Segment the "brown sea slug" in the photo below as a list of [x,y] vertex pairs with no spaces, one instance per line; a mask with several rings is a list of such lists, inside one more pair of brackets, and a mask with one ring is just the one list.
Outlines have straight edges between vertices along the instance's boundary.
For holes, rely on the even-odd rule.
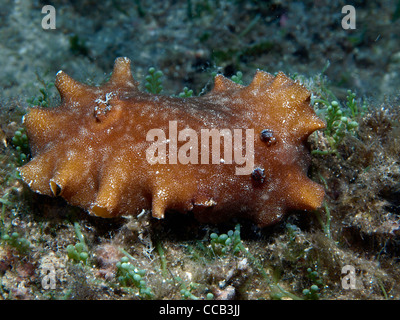
[[311,210],[320,207],[324,196],[323,188],[306,176],[310,158],[306,139],[313,132],[324,127],[323,121],[317,117],[310,105],[310,93],[302,86],[280,73],[275,76],[258,70],[249,86],[238,85],[221,75],[216,76],[213,91],[198,97],[182,98],[157,95],[141,92],[131,74],[129,58],[117,58],[110,80],[102,86],[94,87],[79,83],[60,70],[56,76],[56,86],[61,96],[61,105],[55,108],[32,108],[24,119],[29,138],[33,159],[20,169],[21,176],[31,189],[42,194],[63,197],[70,203],[81,207],[98,216],[107,217],[138,213],[143,209],[151,209],[154,217],[163,218],[166,210],[185,212],[192,211],[200,221],[217,222],[236,216],[246,217],[263,226],[276,222],[290,209]]

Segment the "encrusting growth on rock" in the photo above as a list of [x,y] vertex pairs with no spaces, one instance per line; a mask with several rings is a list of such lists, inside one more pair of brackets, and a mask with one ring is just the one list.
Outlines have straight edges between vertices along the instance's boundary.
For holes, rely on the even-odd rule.
[[74,80],[62,71],[58,72],[55,84],[61,96],[61,105],[55,108],[34,107],[24,118],[33,157],[31,161],[19,169],[23,179],[35,192],[52,196],[61,196],[73,205],[77,205],[98,216],[107,217],[138,213],[143,209],[151,209],[154,217],[163,218],[165,211],[193,212],[201,222],[219,222],[234,216],[247,217],[262,226],[277,222],[289,209],[313,210],[321,206],[324,195],[323,188],[306,176],[310,160],[307,139],[311,133],[326,126],[310,106],[310,93],[302,86],[280,73],[275,76],[258,70],[249,86],[237,84],[221,75],[216,76],[213,90],[203,96],[182,98],[150,94],[140,91],[138,82],[131,76],[130,59],[117,57],[110,81],[98,87],[85,85]]

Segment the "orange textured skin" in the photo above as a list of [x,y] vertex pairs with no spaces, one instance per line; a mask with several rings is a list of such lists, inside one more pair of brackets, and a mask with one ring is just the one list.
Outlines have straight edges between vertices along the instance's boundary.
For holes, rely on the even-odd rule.
[[[219,222],[235,216],[247,217],[262,227],[277,222],[289,209],[313,210],[321,206],[324,195],[323,188],[306,176],[310,160],[306,139],[313,132],[324,127],[323,121],[317,117],[309,103],[310,93],[302,86],[280,73],[276,76],[258,70],[249,86],[238,85],[219,74],[216,78],[213,90],[204,96],[185,98],[171,97],[141,92],[131,74],[129,58],[117,58],[111,78],[106,84],[95,88],[77,82],[61,71],[56,76],[56,86],[62,98],[61,105],[55,108],[32,108],[24,118],[24,123],[27,129],[33,158],[30,162],[19,169],[23,180],[36,192],[52,196],[61,196],[73,205],[79,206],[98,216],[107,217],[138,213],[143,209],[152,209],[153,217],[162,218],[166,210],[175,210],[181,212],[193,211],[197,219],[206,222]],[[146,151],[153,142],[145,139],[150,129],[159,128],[169,135],[169,121],[176,121],[178,131],[188,127],[200,134],[201,129],[244,129],[254,129],[254,174],[235,175],[236,163],[205,164],[198,160],[199,164],[183,163],[150,164],[146,158]],[[274,143],[268,143],[259,136],[264,129],[272,131]],[[186,141],[178,141],[179,149]],[[221,156],[224,144],[221,138]]]

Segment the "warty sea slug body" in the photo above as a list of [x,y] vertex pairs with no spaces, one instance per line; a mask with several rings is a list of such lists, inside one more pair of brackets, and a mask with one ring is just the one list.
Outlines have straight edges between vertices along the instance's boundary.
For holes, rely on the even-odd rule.
[[279,221],[289,209],[313,210],[321,206],[324,195],[323,188],[306,176],[311,156],[307,147],[307,138],[313,132],[324,127],[323,121],[317,117],[309,103],[311,94],[302,86],[280,73],[275,76],[258,70],[249,86],[243,86],[235,83],[221,75],[216,76],[213,91],[201,96],[186,98],[163,96],[142,92],[131,74],[130,59],[117,57],[110,81],[98,87],[85,85],[74,80],[62,71],[58,72],[55,84],[61,96],[61,105],[55,108],[34,107],[24,118],[33,157],[31,161],[19,169],[23,180],[36,192],[47,195],[64,197],[70,204],[82,207],[96,216],[109,217],[138,213],[143,209],[151,209],[154,217],[163,218],[166,211],[193,212],[196,218],[205,222],[218,222],[234,217],[247,217],[262,227]]

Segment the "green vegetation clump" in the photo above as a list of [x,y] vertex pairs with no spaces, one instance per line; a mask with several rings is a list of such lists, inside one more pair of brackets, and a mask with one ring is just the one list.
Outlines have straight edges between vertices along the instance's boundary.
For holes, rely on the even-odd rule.
[[218,256],[222,255],[226,255],[227,253],[231,253],[236,255],[241,251],[240,225],[237,225],[234,231],[230,230],[226,233],[221,234],[213,233],[210,234],[210,243],[211,249],[213,254]]
[[320,289],[323,283],[322,282],[317,271],[310,268],[307,269],[308,277],[311,280],[312,284],[309,289],[305,288],[302,292],[304,296],[307,300],[315,300],[319,299],[320,295]]
[[357,98],[356,93],[350,90],[347,90],[346,105],[350,110],[351,111],[351,115],[354,119],[355,118],[359,116],[363,116],[366,113],[367,109],[367,104],[364,102],[360,102]]
[[86,265],[89,257],[88,248],[84,240],[84,237],[80,229],[79,223],[75,222],[74,225],[75,233],[77,237],[79,242],[74,245],[70,244],[66,248],[69,259],[73,260],[76,264],[81,262]]
[[[141,18],[145,17],[146,13],[142,5],[141,0],[136,0],[134,1],[136,6],[137,12],[140,18],[141,16]],[[124,11],[126,15],[128,15],[125,10]]]
[[87,247],[82,243],[78,243],[74,245],[71,245],[73,244],[68,245],[66,249],[67,251],[68,257],[75,262],[80,263],[78,262],[83,262],[85,265],[89,256],[89,255],[87,251]]
[[197,283],[191,282],[187,286],[180,277],[176,277],[175,280],[179,282],[180,282],[181,286],[180,294],[181,294],[182,299],[187,300],[199,300],[200,298],[194,295],[192,292],[194,290],[199,286]]
[[186,87],[184,87],[183,92],[179,93],[178,96],[182,98],[186,98],[194,96],[193,95],[193,90],[190,89]]
[[31,246],[31,244],[29,240],[22,236],[17,232],[14,232],[10,234],[11,235],[7,234],[2,235],[1,240],[8,244],[10,246],[14,248],[20,253],[26,253]]
[[231,80],[238,84],[243,85],[243,79],[242,81],[243,75],[244,74],[240,71],[239,70],[236,74],[231,77]]
[[[364,113],[367,107],[365,103],[360,105],[356,98],[356,94],[349,90],[346,98],[347,102],[344,107],[335,99],[330,101],[328,97],[324,97],[313,99],[313,104],[317,104],[321,107],[317,111],[318,114],[326,120],[326,129],[324,130],[324,134],[328,142],[330,149],[322,151],[320,150],[313,150],[312,153],[322,155],[330,153],[338,154],[338,148],[346,135],[356,135],[358,130],[359,124],[355,119],[360,118]],[[329,95],[333,95],[329,90]]]
[[11,141],[16,151],[16,155],[15,153],[17,164],[20,166],[27,162],[30,153],[29,144],[28,138],[26,133],[25,128],[20,128],[16,130],[14,135]]
[[130,260],[127,256],[123,256],[117,264],[117,268],[118,280],[122,286],[126,286],[125,287],[133,285],[139,289],[139,296],[142,298],[150,298],[154,295],[151,289],[147,287],[146,282],[144,279],[146,272],[144,269],[139,269],[134,266],[130,261]]
[[268,287],[270,291],[270,297],[273,299],[279,299],[288,298],[297,300],[304,299],[284,289],[279,283],[279,278],[274,275],[274,269],[271,267],[267,267],[273,274],[269,273],[261,260],[252,254],[249,249],[245,247],[241,238],[240,232],[240,224],[237,224],[234,230],[230,230],[226,233],[219,234],[215,233],[211,233],[209,239],[209,244],[206,248],[211,251],[212,254],[207,254],[206,250],[202,249],[202,252],[209,257],[217,257],[221,259],[232,259],[233,257],[241,259],[245,258],[254,269],[256,273],[260,275],[264,286]]
[[70,51],[75,55],[79,55],[88,56],[89,54],[89,49],[87,45],[85,40],[81,38],[76,34],[74,34],[69,37],[69,39]]
[[163,91],[162,80],[163,73],[161,70],[157,70],[153,67],[149,67],[148,74],[145,79],[146,80],[145,87],[148,92],[155,94],[159,94]]
[[311,289],[305,289],[303,290],[303,294],[306,298],[308,300],[318,300],[320,295],[318,291],[319,291],[319,287],[317,285],[313,285],[309,288]]
[[54,83],[49,81],[45,81],[39,74],[36,74],[36,75],[38,82],[42,84],[42,88],[39,89],[40,95],[38,96],[34,96],[28,99],[27,98],[27,102],[31,107],[36,106],[43,107],[45,108],[50,107],[50,89],[54,87]]

